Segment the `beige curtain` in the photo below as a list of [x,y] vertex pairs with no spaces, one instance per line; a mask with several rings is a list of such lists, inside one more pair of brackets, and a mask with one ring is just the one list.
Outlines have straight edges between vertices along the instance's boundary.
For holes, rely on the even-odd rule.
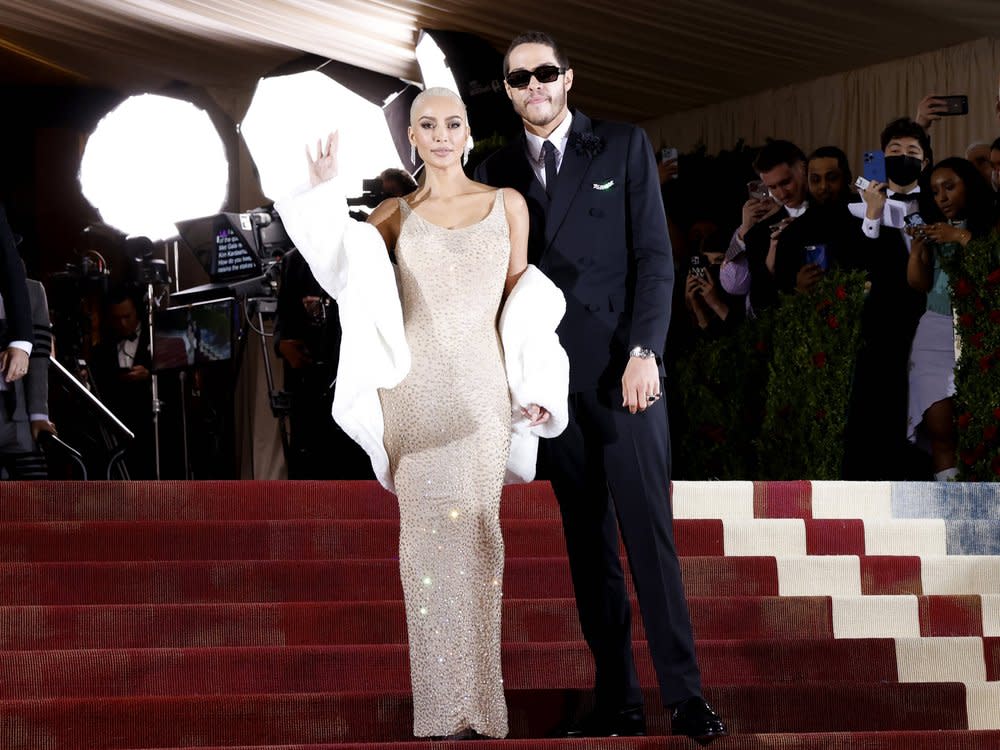
[[[923,95],[968,94],[970,114],[942,119],[930,128],[935,161],[954,155],[964,156],[965,148],[974,141],[992,141],[1000,132],[994,111],[1000,71],[1000,39],[982,39],[966,44],[753,95],[643,123],[656,148],[675,145],[683,153],[703,143],[711,154],[731,148],[741,139],[750,145],[761,145],[767,137],[791,139],[807,152],[822,145],[837,145],[845,151],[856,174],[860,173],[861,153],[879,148],[879,135],[885,124],[895,117],[914,114]],[[670,85],[668,72],[663,85]]]

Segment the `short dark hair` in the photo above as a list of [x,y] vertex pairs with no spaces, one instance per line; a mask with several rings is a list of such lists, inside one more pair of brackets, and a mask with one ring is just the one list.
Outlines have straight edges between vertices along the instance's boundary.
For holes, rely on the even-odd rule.
[[401,197],[408,194],[417,188],[417,184],[409,173],[404,170],[396,168],[387,168],[380,173],[379,177],[383,184],[383,192],[387,192],[385,188],[385,184],[386,180],[395,181],[403,192],[398,196]]
[[917,140],[923,152],[924,158],[928,159],[928,164],[933,163],[933,155],[929,136],[923,127],[908,117],[901,117],[888,123],[882,132],[880,138],[881,147],[884,152],[891,140],[899,138],[912,138]]
[[815,159],[824,158],[832,158],[837,160],[839,168],[843,175],[845,188],[848,188],[853,182],[853,177],[849,162],[847,157],[843,150],[835,146],[827,145],[816,149],[807,157],[809,162]]
[[753,162],[753,168],[759,175],[768,172],[782,164],[786,164],[791,167],[799,163],[806,163],[806,156],[801,149],[788,140],[769,140],[759,151]]
[[1000,137],[999,137],[993,141],[990,146],[991,151],[992,150],[1000,150]]
[[138,311],[139,307],[135,290],[126,285],[117,285],[110,288],[105,296],[104,303],[107,308],[130,301]]
[[506,77],[509,72],[509,58],[512,51],[517,47],[524,44],[540,44],[550,47],[553,51],[556,61],[561,68],[570,68],[570,63],[568,57],[564,54],[552,36],[545,32],[537,31],[528,31],[517,35],[511,42],[504,56],[503,65],[503,76]]

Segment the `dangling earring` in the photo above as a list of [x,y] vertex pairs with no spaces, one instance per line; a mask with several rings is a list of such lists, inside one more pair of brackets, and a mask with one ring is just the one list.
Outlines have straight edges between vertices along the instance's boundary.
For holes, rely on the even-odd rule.
[[463,166],[467,165],[470,154],[473,148],[474,142],[471,133],[467,140],[462,159]]
[[415,145],[411,143],[411,147],[410,154],[411,165],[416,165],[416,152]]

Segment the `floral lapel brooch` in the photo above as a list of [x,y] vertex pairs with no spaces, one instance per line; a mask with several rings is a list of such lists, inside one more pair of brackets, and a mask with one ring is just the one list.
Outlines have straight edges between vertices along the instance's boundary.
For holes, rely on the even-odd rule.
[[591,132],[585,132],[571,131],[568,142],[577,154],[582,156],[593,157],[601,153],[605,147],[605,141],[603,137],[598,136]]

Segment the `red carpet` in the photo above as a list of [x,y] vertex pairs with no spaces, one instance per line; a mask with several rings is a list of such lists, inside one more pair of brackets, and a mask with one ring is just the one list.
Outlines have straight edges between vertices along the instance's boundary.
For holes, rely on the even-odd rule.
[[[409,750],[457,746],[413,741],[404,619],[395,553],[398,529],[393,498],[372,483],[118,483],[0,484],[0,749],[49,748],[308,750]],[[760,528],[773,537],[774,554],[727,555],[733,521],[725,518],[679,518],[675,526],[707,696],[726,718],[734,735],[711,746],[723,750],[983,750],[1000,748],[1000,731],[989,703],[1000,694],[1000,649],[993,558],[954,558],[967,567],[953,571],[935,555],[868,553],[878,543],[870,521],[813,517],[811,484],[802,482],[758,484],[751,489],[754,519],[801,519],[801,526]],[[593,674],[576,618],[555,502],[546,484],[509,488],[502,509],[507,550],[504,614],[504,676],[510,710],[511,740],[475,744],[484,750],[636,750],[695,747],[688,739],[669,738],[638,616],[633,623],[651,738],[575,740],[542,740],[565,715],[586,705]]]

